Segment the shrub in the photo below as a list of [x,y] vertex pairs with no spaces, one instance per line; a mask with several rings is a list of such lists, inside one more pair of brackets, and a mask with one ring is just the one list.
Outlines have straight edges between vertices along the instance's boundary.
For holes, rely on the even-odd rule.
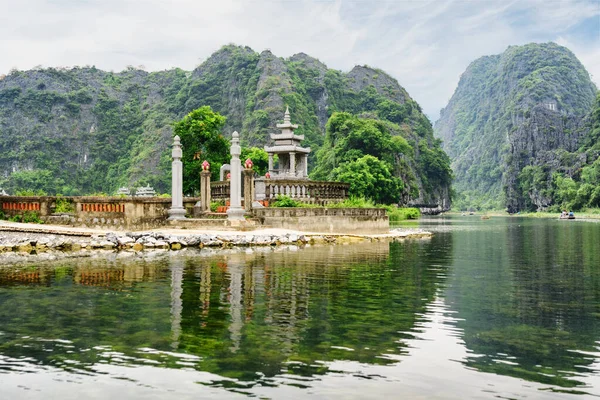
[[226,205],[224,201],[214,201],[210,203],[210,208],[211,212],[217,212],[217,208],[220,206]]
[[65,198],[60,195],[57,195],[54,212],[57,213],[72,213],[76,210],[71,200]]
[[373,208],[378,207],[373,201],[369,199],[365,199],[364,197],[351,196],[351,197],[341,202],[327,205],[327,208]]
[[24,190],[16,191],[15,194],[17,196],[46,196],[47,194],[46,192],[40,189],[41,190],[29,190],[28,189]]
[[418,219],[421,215],[420,210],[416,208],[399,208],[391,206],[386,207],[388,213],[389,219],[392,222],[402,221],[408,219]]
[[8,219],[12,222],[33,223],[38,223],[40,224],[44,222],[40,220],[39,215],[35,212],[27,211],[29,212],[26,212],[22,215],[16,215]]
[[293,199],[288,196],[282,195],[278,195],[273,203],[271,203],[271,207],[301,207],[301,203]]

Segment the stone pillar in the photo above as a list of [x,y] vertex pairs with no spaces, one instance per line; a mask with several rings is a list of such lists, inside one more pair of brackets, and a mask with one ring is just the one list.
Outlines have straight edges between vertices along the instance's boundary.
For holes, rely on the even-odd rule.
[[290,172],[291,176],[294,177],[296,176],[296,160],[295,156],[297,154],[294,152],[290,152],[289,154]]
[[211,194],[211,188],[210,184],[211,172],[208,170],[203,170],[200,174],[200,183],[201,205],[201,210],[203,213],[210,212]]
[[244,169],[243,173],[244,179],[244,208],[245,212],[251,212],[252,208],[252,203],[254,200],[254,171],[251,169]]
[[186,210],[183,206],[183,175],[181,158],[182,156],[182,150],[179,136],[175,136],[173,144],[172,155],[173,160],[172,163],[172,205],[168,212],[170,220],[185,219]]
[[308,178],[308,154],[304,154],[304,177],[307,178]]
[[273,153],[268,153],[268,171],[271,176],[273,175],[273,169],[274,157]]
[[237,131],[233,132],[230,152],[231,156],[231,167],[230,174],[231,172],[230,187],[230,206],[227,212],[228,216],[228,220],[235,220],[239,221],[243,220],[244,209],[241,208],[241,163],[239,157],[241,153],[241,148],[239,142],[239,135]]

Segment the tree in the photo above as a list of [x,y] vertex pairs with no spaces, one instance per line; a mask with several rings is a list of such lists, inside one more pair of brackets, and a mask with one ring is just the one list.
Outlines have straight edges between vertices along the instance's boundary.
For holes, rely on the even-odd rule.
[[57,178],[52,171],[44,169],[36,169],[32,170],[18,171],[11,174],[5,184],[6,190],[11,194],[15,194],[20,193],[26,195],[45,195],[46,193],[55,194],[59,188],[63,187],[65,183],[63,179]]
[[396,203],[399,201],[404,185],[401,179],[393,176],[391,166],[386,162],[382,161],[375,157],[370,155],[366,155],[353,161],[344,163],[332,171],[332,178],[338,181],[345,182],[350,184],[350,195],[370,199],[377,203],[387,204]]
[[268,155],[266,151],[262,149],[255,147],[249,147],[251,148],[244,147],[242,149],[240,158],[243,164],[248,157],[253,163],[253,170],[259,175],[265,175],[268,170]]
[[212,181],[218,179],[220,167],[229,161],[229,141],[221,134],[226,118],[218,113],[212,111],[209,106],[203,106],[191,112],[180,121],[174,124],[174,134],[180,137],[183,150],[183,193],[190,196],[199,191],[199,178],[202,163],[205,159],[210,163]]

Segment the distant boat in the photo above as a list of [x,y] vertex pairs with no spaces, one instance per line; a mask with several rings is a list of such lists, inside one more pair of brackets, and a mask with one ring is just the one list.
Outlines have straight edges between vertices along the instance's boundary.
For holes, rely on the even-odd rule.
[[490,216],[486,215],[482,215],[481,218],[482,220],[486,220],[490,219]]
[[575,219],[575,216],[573,215],[562,215],[558,218],[562,220],[569,219]]

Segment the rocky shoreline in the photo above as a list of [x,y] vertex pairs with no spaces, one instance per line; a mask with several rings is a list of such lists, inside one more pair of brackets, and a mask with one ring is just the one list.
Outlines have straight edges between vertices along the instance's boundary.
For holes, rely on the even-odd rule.
[[374,241],[386,239],[398,239],[430,237],[431,233],[420,230],[401,231],[393,231],[385,235],[305,234],[285,232],[275,233],[234,232],[187,234],[173,234],[165,232],[108,232],[77,236],[73,235],[55,234],[28,232],[15,232],[5,231],[0,233],[0,252],[22,252],[27,253],[53,251],[110,250],[126,250],[141,251],[145,249],[154,249],[177,250],[190,247],[201,248],[207,247],[216,248],[292,245],[302,246],[308,244],[344,244],[362,241]]

